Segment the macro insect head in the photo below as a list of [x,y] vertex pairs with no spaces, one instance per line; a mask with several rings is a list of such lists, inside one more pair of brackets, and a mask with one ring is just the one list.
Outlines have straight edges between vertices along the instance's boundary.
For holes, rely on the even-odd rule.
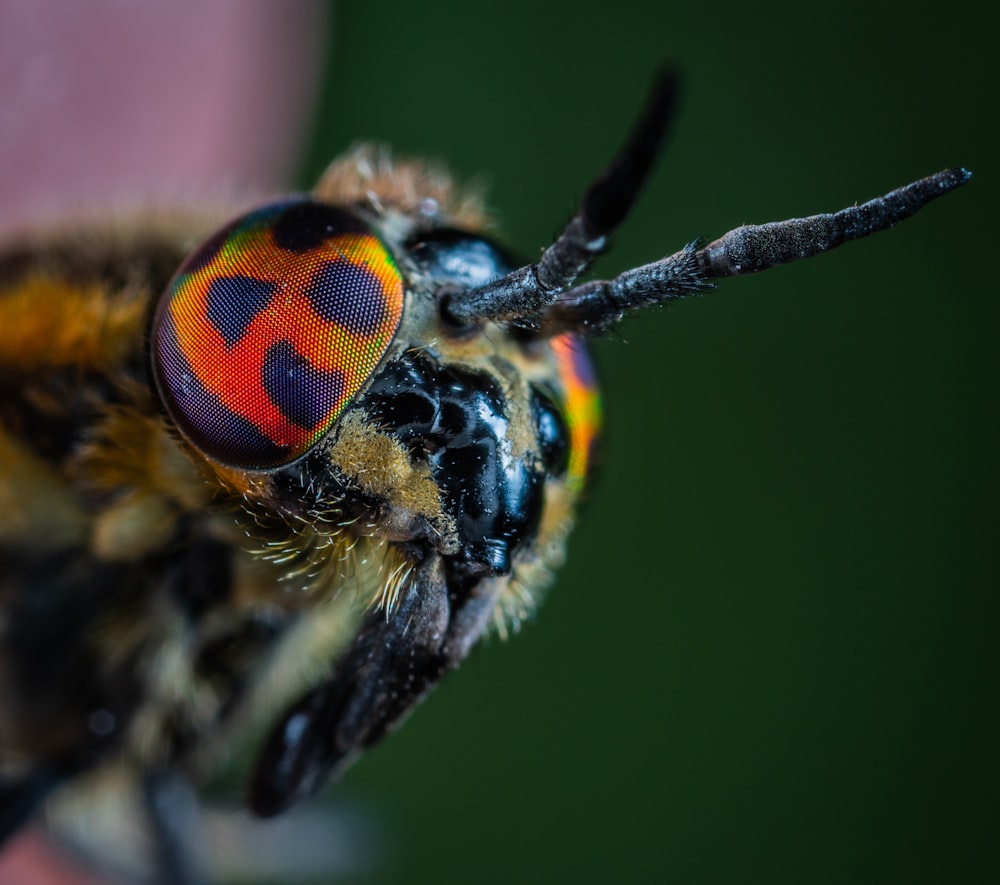
[[587,191],[576,214],[536,263],[520,264],[483,232],[483,208],[439,172],[363,147],[332,164],[313,194],[272,202],[225,225],[191,251],[206,225],[197,217],[163,226],[14,243],[0,255],[0,454],[0,606],[0,831],[10,836],[50,794],[92,770],[119,766],[146,786],[152,815],[164,771],[197,777],[204,754],[250,715],[264,715],[269,730],[246,796],[254,813],[272,816],[317,790],[382,737],[492,628],[504,634],[532,610],[560,564],[600,429],[600,402],[584,343],[633,311],[709,290],[718,279],[763,271],[890,227],[969,178],[966,170],[949,169],[839,212],[733,230],[607,280],[578,282],[630,210],[657,155],[675,106],[677,77],[665,70],[624,148]]

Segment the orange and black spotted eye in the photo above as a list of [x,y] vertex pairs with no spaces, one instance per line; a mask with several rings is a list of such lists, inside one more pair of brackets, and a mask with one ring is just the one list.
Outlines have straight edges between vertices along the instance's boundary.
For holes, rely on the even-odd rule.
[[182,434],[206,456],[227,465],[253,470],[283,466],[304,454],[323,437],[375,370],[399,327],[403,303],[403,281],[390,253],[368,225],[343,209],[299,198],[266,206],[230,223],[195,251],[181,266],[162,298],[154,318],[151,339],[153,373],[167,411]]

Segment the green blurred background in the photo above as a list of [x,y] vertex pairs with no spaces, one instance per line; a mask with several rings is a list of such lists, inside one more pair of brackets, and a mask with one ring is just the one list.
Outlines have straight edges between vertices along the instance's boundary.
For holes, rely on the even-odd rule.
[[514,640],[481,648],[394,737],[352,769],[329,801],[377,822],[362,883],[604,881],[887,883],[1000,881],[998,778],[997,381],[997,201],[995,28],[971,8],[919,12],[912,4],[690,3],[539,4],[535,2],[342,2],[335,10],[326,84],[302,184],[357,138],[385,139],[399,152],[441,158],[462,178],[485,172],[506,242],[529,257],[548,243],[624,136],[659,60],[676,59],[685,75],[684,99],[670,146],[646,194],[598,270],[606,277],[737,225],[841,208],[952,164],[974,169],[973,182],[893,231],[810,261],[723,285],[719,292],[632,320],[595,347],[607,401],[605,462],[571,543],[569,561],[536,618]]

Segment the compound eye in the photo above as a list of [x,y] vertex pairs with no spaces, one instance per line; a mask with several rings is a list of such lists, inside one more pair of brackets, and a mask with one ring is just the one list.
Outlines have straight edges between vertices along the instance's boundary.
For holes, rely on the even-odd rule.
[[226,465],[248,469],[264,469],[284,466],[304,454],[326,434],[374,371],[399,328],[404,289],[400,273],[385,246],[365,223],[344,210],[302,198],[266,206],[234,221],[210,238],[183,263],[161,299],[153,321],[151,340],[153,374],[166,409],[182,434],[207,457]]

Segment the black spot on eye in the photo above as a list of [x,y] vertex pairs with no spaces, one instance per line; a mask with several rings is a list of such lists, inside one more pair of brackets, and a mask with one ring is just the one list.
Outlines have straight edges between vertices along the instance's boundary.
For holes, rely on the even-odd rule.
[[297,253],[305,252],[315,248],[332,236],[347,233],[366,234],[370,232],[367,226],[360,220],[341,209],[309,201],[303,201],[287,207],[275,220],[272,227],[272,233],[275,244],[280,248]]
[[267,306],[276,287],[271,283],[247,276],[239,275],[213,279],[209,286],[206,298],[206,312],[210,321],[223,337],[228,347],[234,346],[245,334],[254,317]]
[[157,332],[154,367],[163,398],[179,429],[200,450],[224,463],[253,468],[282,463],[287,459],[289,448],[272,443],[249,421],[234,413],[202,385],[180,349],[172,321],[164,319]]
[[341,372],[326,372],[316,368],[306,358],[296,351],[292,342],[285,339],[271,346],[265,355],[261,369],[262,383],[272,401],[291,422],[306,429],[313,429],[326,417],[338,402],[344,391],[344,378]]
[[358,335],[371,336],[380,328],[387,316],[387,308],[380,281],[369,269],[342,259],[323,263],[310,280],[305,293],[316,312],[326,321],[336,323],[349,332]]

